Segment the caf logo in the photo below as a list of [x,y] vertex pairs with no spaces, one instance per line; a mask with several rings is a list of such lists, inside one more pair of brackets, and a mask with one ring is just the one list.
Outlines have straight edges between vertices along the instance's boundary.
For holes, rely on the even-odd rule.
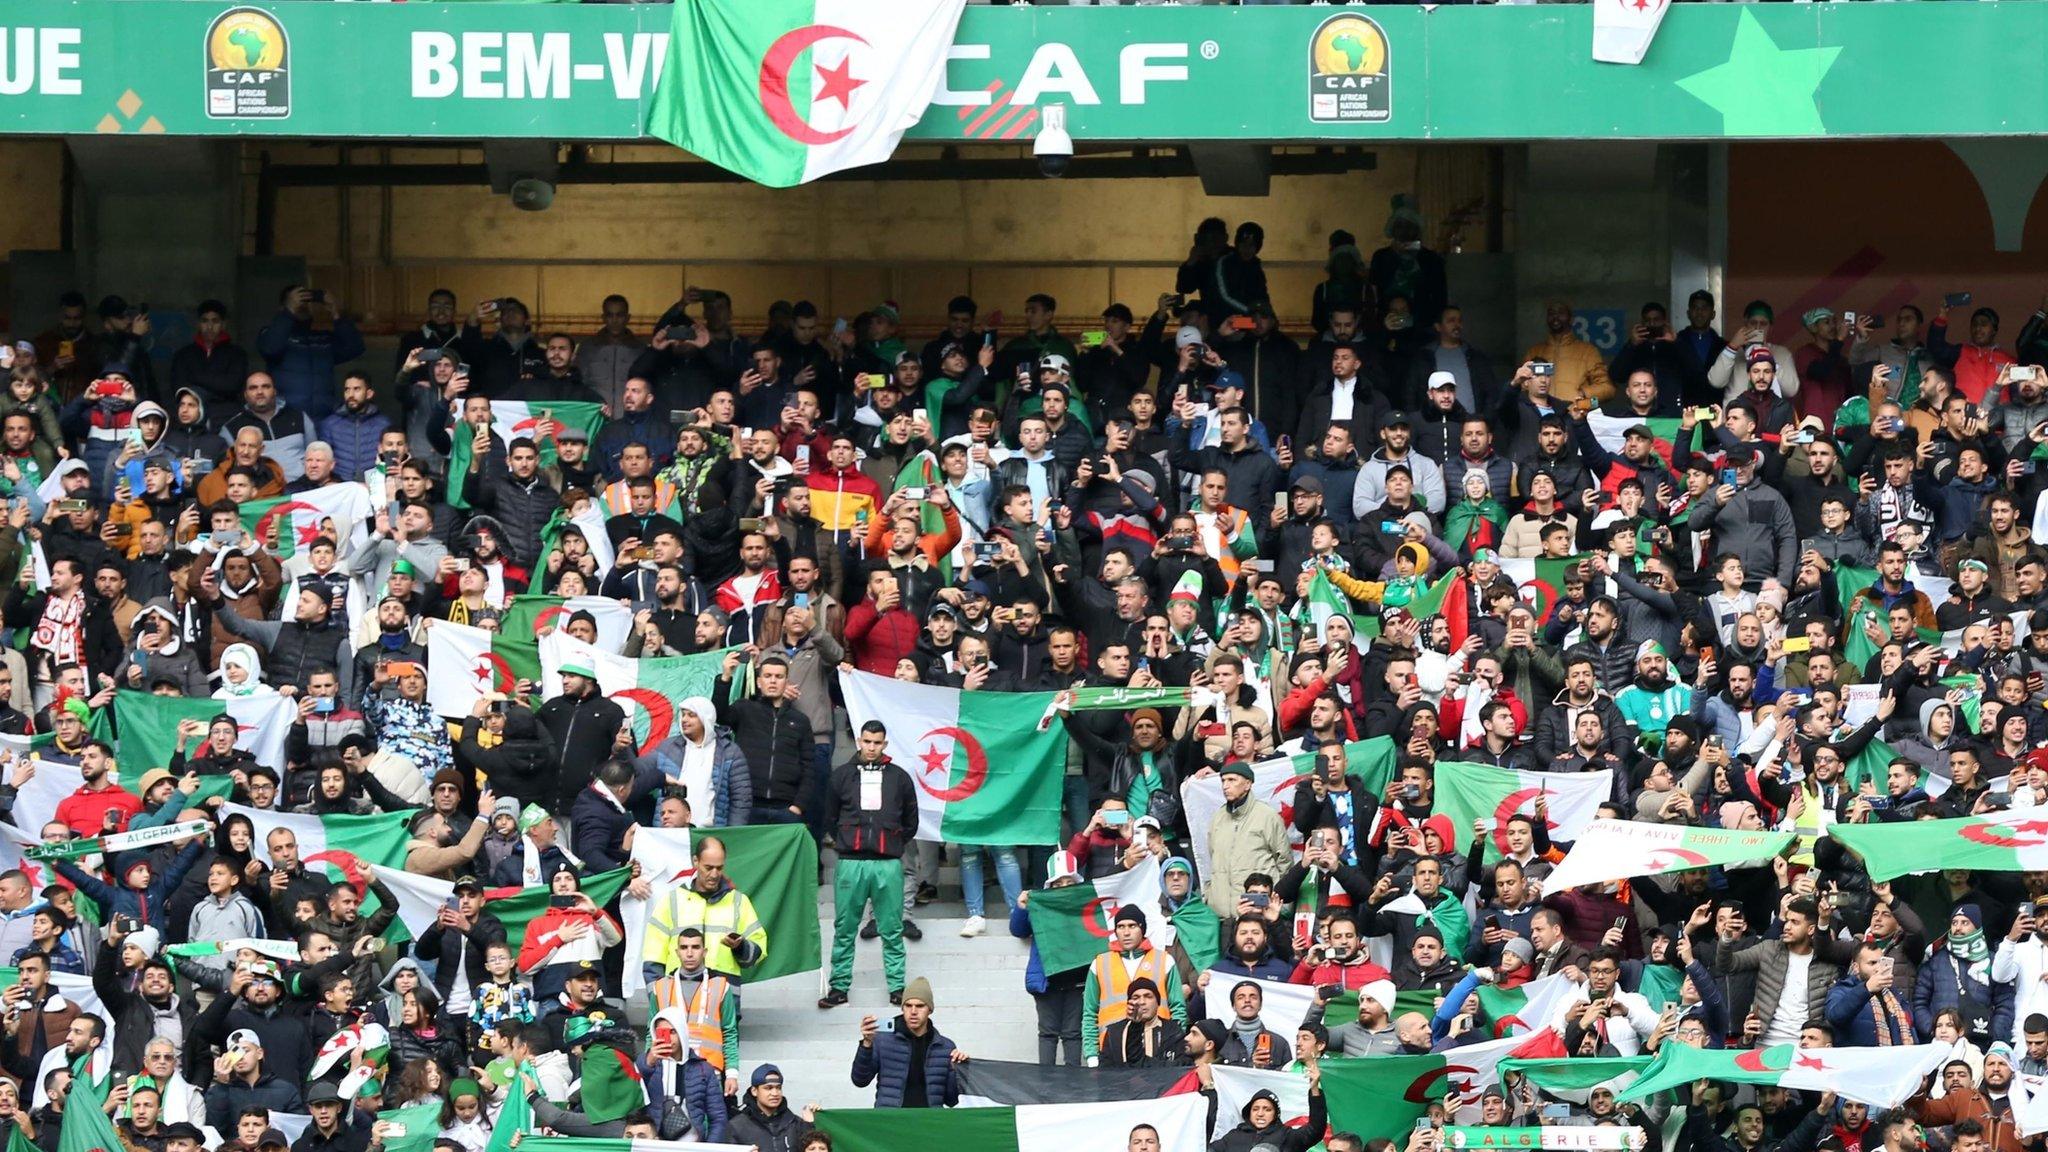
[[1384,122],[1391,118],[1390,46],[1383,28],[1367,16],[1348,13],[1324,19],[1312,35],[1309,48],[1310,119],[1317,122]]
[[289,41],[281,22],[267,10],[245,7],[225,11],[209,25],[204,41],[206,114],[213,119],[281,119],[290,115]]

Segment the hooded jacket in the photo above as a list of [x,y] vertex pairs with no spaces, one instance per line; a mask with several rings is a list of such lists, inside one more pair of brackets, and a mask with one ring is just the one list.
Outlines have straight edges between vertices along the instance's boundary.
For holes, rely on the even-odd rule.
[[138,643],[132,644],[116,676],[117,682],[128,684],[128,669],[133,668],[139,672],[144,691],[158,679],[170,679],[179,685],[181,696],[194,699],[206,697],[209,693],[207,672],[196,651],[179,637],[179,620],[175,609],[167,598],[156,598],[146,602],[131,624],[131,631],[139,636],[151,619],[160,617],[171,624],[171,638],[153,654],[143,650]]
[[[732,730],[717,725],[714,705],[707,697],[695,696],[681,701],[682,708],[698,716],[710,747],[710,771],[709,782],[714,826],[723,827],[747,824],[753,803],[752,781],[747,759],[733,739]],[[701,811],[705,801],[697,782],[685,777],[684,766],[691,746],[678,725],[676,733],[637,758],[640,766],[653,766],[670,782],[682,780],[688,790],[693,811]]]
[[[1326,1101],[1321,1091],[1311,1091],[1308,1097],[1309,1110],[1306,1123],[1298,1127],[1287,1124],[1276,1095],[1271,1090],[1260,1089],[1241,1111],[1241,1123],[1211,1143],[1211,1152],[1250,1152],[1261,1145],[1268,1146],[1279,1152],[1304,1152],[1321,1142],[1327,1120]],[[1276,1119],[1265,1127],[1254,1127],[1250,1119],[1251,1106],[1263,1100],[1274,1105]]]

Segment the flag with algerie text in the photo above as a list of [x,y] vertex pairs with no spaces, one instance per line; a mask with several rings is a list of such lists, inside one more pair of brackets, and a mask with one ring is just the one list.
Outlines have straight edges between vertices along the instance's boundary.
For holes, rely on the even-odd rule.
[[1545,881],[1546,890],[1557,891],[1616,880],[1768,859],[1785,851],[1796,837],[1792,832],[1750,831],[1604,819],[1597,819],[1579,834],[1564,861],[1555,866]]
[[1751,1050],[1705,1050],[1682,1044],[1665,1044],[1640,1077],[1619,1096],[1623,1101],[1641,1099],[1663,1090],[1679,1088],[1702,1079],[1833,1093],[1842,1098],[1882,1108],[1896,1107],[1918,1093],[1930,1073],[1958,1055],[1957,1045],[1937,1043],[1890,1047],[1803,1049],[1789,1043]]
[[1176,936],[1172,920],[1160,909],[1161,881],[1159,866],[1147,857],[1136,868],[1062,888],[1034,891],[1027,907],[1032,933],[1045,973],[1052,975],[1089,965],[1114,944],[1114,919],[1119,909],[1129,904],[1146,913],[1147,938],[1156,949],[1169,946]]
[[972,845],[1056,845],[1068,738],[1063,727],[1040,731],[1036,725],[1055,694],[969,691],[906,682],[858,671],[842,671],[839,678],[854,733],[868,721],[880,721],[887,728],[889,757],[912,778],[919,805],[918,839]]
[[826,1109],[818,1112],[815,1125],[832,1136],[834,1152],[898,1152],[910,1148],[971,1149],[975,1152],[1069,1152],[1097,1148],[1122,1150],[1132,1129],[1146,1124],[1158,1132],[1160,1152],[1206,1152],[1208,1101],[1202,1094],[1190,1093],[1155,1099],[1102,1102],[918,1109]]

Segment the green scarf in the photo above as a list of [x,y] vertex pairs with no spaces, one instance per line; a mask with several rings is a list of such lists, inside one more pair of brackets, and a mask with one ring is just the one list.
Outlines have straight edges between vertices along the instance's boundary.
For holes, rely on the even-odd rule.
[[1949,950],[1958,960],[1973,968],[1987,962],[1989,955],[1989,949],[1981,928],[1965,934],[1959,934],[1951,931],[1948,938]]

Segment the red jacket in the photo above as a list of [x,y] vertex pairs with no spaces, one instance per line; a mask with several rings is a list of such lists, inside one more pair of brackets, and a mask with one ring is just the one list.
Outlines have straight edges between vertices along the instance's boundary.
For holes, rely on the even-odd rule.
[[1314,986],[1337,984],[1350,991],[1355,991],[1370,983],[1393,980],[1391,974],[1362,954],[1348,963],[1340,964],[1327,961],[1311,966],[1305,960],[1297,963],[1289,978],[1290,983]]
[[93,791],[82,786],[58,804],[53,817],[82,837],[100,836],[107,830],[104,823],[106,811],[113,810],[120,814],[114,830],[125,831],[131,818],[142,811],[143,804],[137,796],[117,786]]
[[[1447,696],[1439,702],[1440,729],[1445,739],[1457,745],[1462,725],[1465,700],[1463,696],[1453,697]],[[1518,736],[1526,731],[1528,723],[1527,708],[1504,682],[1492,698],[1508,705],[1515,724],[1515,731]],[[1477,739],[1465,742],[1462,746],[1472,746],[1481,742]]]
[[900,660],[911,655],[919,641],[920,623],[913,615],[900,606],[885,613],[877,613],[874,600],[870,597],[853,606],[846,619],[845,640],[853,662],[858,669],[878,675],[894,677]]

